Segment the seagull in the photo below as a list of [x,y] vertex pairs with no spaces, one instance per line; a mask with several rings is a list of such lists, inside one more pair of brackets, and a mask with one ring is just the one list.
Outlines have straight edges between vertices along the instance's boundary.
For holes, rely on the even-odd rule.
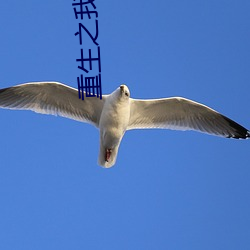
[[114,166],[117,157],[119,146],[124,135],[127,130],[138,129],[150,129],[154,128],[180,130],[193,130],[214,135],[228,138],[245,139],[250,137],[250,131],[232,120],[212,109],[200,103],[181,97],[176,97],[157,99],[150,99],[146,100],[130,98],[130,91],[126,85],[120,85],[115,91],[108,95],[102,95],[102,99],[94,97],[86,97],[86,93],[84,93],[84,100],[79,99],[78,90],[58,82],[33,82],[22,84],[7,88],[0,89],[0,108],[23,110],[31,110],[43,114],[57,115],[75,120],[92,124],[100,130],[100,144],[98,161],[98,165],[107,168]]

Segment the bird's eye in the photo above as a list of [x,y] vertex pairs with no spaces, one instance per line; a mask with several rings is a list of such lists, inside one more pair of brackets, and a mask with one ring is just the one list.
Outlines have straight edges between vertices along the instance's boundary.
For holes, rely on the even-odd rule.
[[128,96],[129,96],[128,92],[125,92],[125,95]]

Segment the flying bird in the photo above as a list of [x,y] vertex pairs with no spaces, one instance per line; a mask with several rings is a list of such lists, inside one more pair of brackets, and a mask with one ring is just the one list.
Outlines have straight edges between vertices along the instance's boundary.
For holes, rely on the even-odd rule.
[[86,97],[84,93],[84,100],[79,99],[78,94],[78,90],[58,82],[34,82],[22,84],[8,88],[0,89],[0,108],[23,110],[31,110],[38,113],[56,115],[91,124],[98,128],[100,132],[100,147],[99,151],[98,164],[106,168],[112,167],[116,162],[119,146],[124,135],[127,130],[157,128],[179,130],[193,130],[228,138],[245,139],[250,137],[250,131],[232,120],[212,109],[200,103],[181,97],[177,97],[143,100],[130,98],[130,91],[126,85],[120,85],[115,91],[108,95],[102,95],[102,99],[91,97]]

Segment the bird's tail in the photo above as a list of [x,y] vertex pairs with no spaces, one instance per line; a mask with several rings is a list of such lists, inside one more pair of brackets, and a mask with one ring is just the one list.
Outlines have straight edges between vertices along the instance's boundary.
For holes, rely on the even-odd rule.
[[[98,165],[99,165],[105,168],[109,168],[113,166],[116,162],[117,154],[118,154],[118,150],[119,146],[112,149],[109,149],[105,148],[100,142],[100,147],[98,161]],[[107,158],[107,150],[111,150],[110,153]]]

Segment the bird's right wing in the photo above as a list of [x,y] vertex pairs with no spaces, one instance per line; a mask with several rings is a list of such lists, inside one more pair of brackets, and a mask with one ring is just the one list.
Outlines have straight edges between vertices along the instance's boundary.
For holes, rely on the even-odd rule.
[[38,113],[46,114],[57,115],[76,120],[83,122],[91,123],[97,127],[99,126],[99,121],[102,110],[106,98],[103,94],[101,101],[98,97],[88,97],[84,96],[84,100],[79,99],[78,94],[78,90],[60,83],[56,82],[35,82],[23,84],[8,88],[0,89],[0,108],[23,110],[30,110],[34,111]]
[[179,130],[194,130],[206,133],[225,137],[244,138],[250,137],[250,132],[245,128],[214,110],[202,104],[180,97],[172,97],[174,98],[169,98],[146,100],[130,99],[131,106],[130,117],[130,121],[127,129],[160,128]]

